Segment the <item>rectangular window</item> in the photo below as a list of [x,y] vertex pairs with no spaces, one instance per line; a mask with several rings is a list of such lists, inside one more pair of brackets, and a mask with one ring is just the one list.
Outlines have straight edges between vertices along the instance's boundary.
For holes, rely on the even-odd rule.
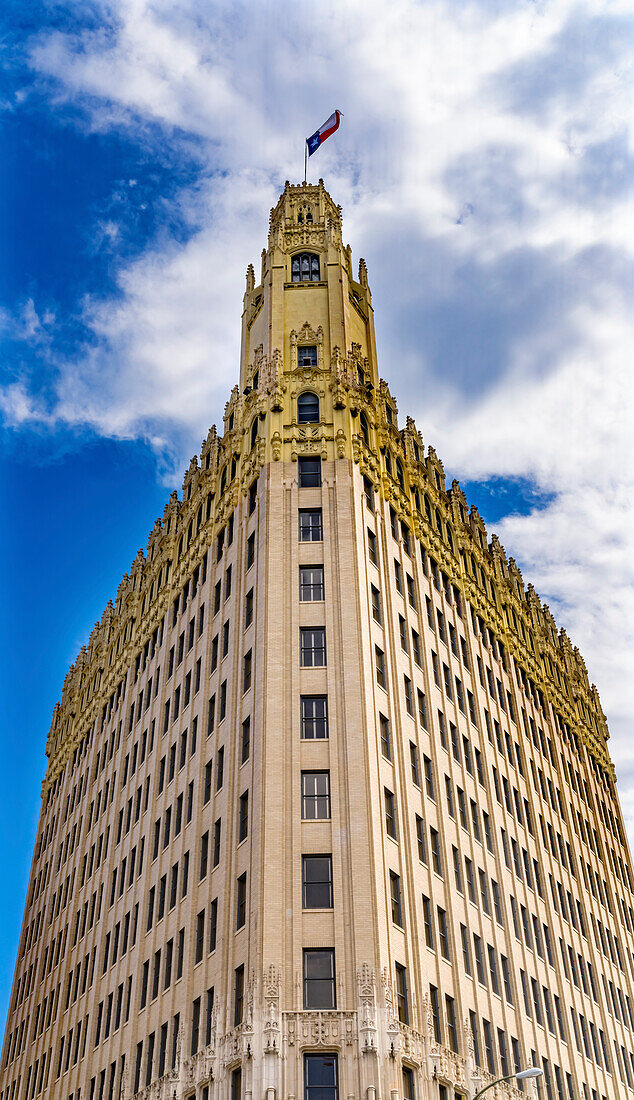
[[323,541],[322,509],[299,509],[299,541],[307,541],[311,542],[316,541]]
[[245,597],[245,611],[244,628],[246,631],[253,621],[254,601],[254,593],[252,587],[247,593]]
[[395,986],[397,1014],[399,1021],[407,1025],[409,1024],[409,1010],[408,999],[407,976],[405,967],[397,963],[395,965],[395,975],[396,979]]
[[304,1100],[338,1100],[337,1054],[304,1054]]
[[439,943],[441,955],[448,960],[450,959],[450,954],[446,912],[441,908],[437,906],[437,922]]
[[302,860],[302,904],[304,909],[329,909],[333,908],[332,861],[331,855],[303,855]]
[[434,948],[434,937],[432,912],[430,899],[423,895],[422,897],[423,907],[423,917],[425,942],[428,947],[433,950]]
[[239,798],[238,817],[238,843],[241,843],[247,837],[248,831],[248,813],[249,793],[247,789]]
[[212,866],[215,868],[219,864],[220,860],[221,832],[221,819],[218,819],[214,825],[214,835],[213,858]]
[[405,675],[404,678],[404,690],[407,714],[414,718],[414,710],[412,684],[411,679]]
[[325,627],[313,628],[300,628],[300,663],[301,667],[322,667],[326,665],[326,634]]
[[430,844],[432,859],[432,867],[435,873],[442,876],[442,867],[440,851],[439,836],[437,830],[430,826]]
[[378,565],[377,542],[375,533],[369,528],[367,529],[368,545],[368,553],[370,561],[375,565]]
[[412,1069],[404,1065],[402,1068],[403,1096],[403,1100],[415,1100],[414,1074]]
[[416,815],[416,831],[418,856],[419,860],[426,865],[427,863],[427,858],[425,838],[425,827],[423,819],[418,815]]
[[209,934],[209,953],[213,952],[216,948],[217,934],[218,908],[218,899],[216,898],[212,900],[210,905]]
[[372,585],[371,586],[371,600],[372,614],[375,621],[380,625],[382,624],[381,597],[379,589]]
[[323,601],[325,597],[324,588],[324,568],[322,564],[317,566],[299,566],[299,599],[303,602],[308,602]]
[[253,565],[255,554],[255,532],[252,532],[247,541],[247,548],[246,565],[247,571]]
[[385,656],[383,651],[377,646],[375,646],[375,665],[377,682],[382,688],[387,689],[385,669]]
[[328,770],[318,772],[302,772],[302,820],[325,820],[330,819],[330,779]]
[[304,1009],[335,1009],[336,1003],[334,949],[305,949],[303,953],[303,999]]
[[247,876],[245,872],[237,878],[236,901],[236,931],[244,926],[246,921]]
[[399,875],[392,871],[389,872],[390,881],[391,914],[393,923],[399,927],[403,927],[400,878]]
[[241,762],[241,764],[245,763],[248,760],[250,752],[250,717],[247,717],[242,724]]
[[397,838],[397,824],[395,798],[394,794],[386,788],[384,788],[384,805],[386,829],[387,834],[396,840]]
[[204,948],[204,937],[205,911],[204,909],[198,913],[196,923],[195,957],[195,964],[202,960]]
[[321,459],[316,459],[303,457],[298,459],[298,482],[299,488],[304,488],[317,487],[321,486]]
[[389,719],[382,714],[379,714],[381,749],[383,756],[390,762],[392,758],[391,753],[391,739]]
[[328,739],[328,723],[327,696],[301,696],[301,739]]
[[201,880],[207,875],[208,861],[209,837],[209,832],[207,831],[201,836],[200,855],[200,870],[199,877]]
[[250,689],[252,680],[252,667],[253,663],[252,658],[252,652],[250,649],[245,655],[243,661],[243,694],[247,692]]
[[234,974],[234,1010],[233,1017],[234,1027],[236,1027],[241,1023],[243,1018],[244,996],[244,964],[235,969]]

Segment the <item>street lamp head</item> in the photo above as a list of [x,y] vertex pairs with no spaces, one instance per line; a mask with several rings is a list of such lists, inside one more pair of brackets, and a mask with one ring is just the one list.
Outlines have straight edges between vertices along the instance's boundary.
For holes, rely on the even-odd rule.
[[543,1070],[537,1067],[532,1067],[525,1070],[518,1072],[515,1076],[516,1080],[521,1080],[540,1077],[543,1075]]

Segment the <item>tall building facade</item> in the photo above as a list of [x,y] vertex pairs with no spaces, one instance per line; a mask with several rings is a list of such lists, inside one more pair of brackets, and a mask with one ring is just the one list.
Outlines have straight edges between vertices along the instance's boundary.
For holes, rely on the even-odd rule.
[[601,705],[579,654],[466,499],[457,482],[447,489],[440,460],[408,417],[401,425],[389,387],[378,375],[371,300],[364,260],[354,275],[339,211],[321,183],[286,187],[272,214],[258,282],[249,266],[244,300],[240,378],[227,403],[222,437],[213,428],[185,474],[181,499],[174,494],[66,678],[47,741],[48,766],[0,1070],[0,1100],[151,1100],[465,1100],[498,1078],[534,1065],[544,1072],[539,1082],[498,1084],[488,1095],[511,1099],[537,1090],[544,1100],[615,1100],[634,1094],[633,878]]

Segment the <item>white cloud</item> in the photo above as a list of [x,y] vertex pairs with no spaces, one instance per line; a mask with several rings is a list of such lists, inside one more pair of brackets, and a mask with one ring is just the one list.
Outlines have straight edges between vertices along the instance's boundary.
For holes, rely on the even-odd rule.
[[[241,299],[246,263],[257,265],[268,213],[284,177],[299,178],[304,137],[338,105],[345,113],[343,127],[311,164],[344,208],[346,235],[368,258],[379,327],[382,373],[396,381],[402,409],[417,408],[419,425],[447,462],[464,477],[519,476],[555,496],[545,508],[498,524],[503,540],[581,647],[612,723],[614,756],[629,778],[623,801],[634,815],[634,769],[627,726],[634,680],[632,627],[634,536],[632,525],[634,404],[628,355],[634,335],[627,294],[634,250],[634,217],[629,196],[632,180],[632,5],[566,0],[510,4],[399,0],[228,5],[121,0],[102,6],[102,29],[74,35],[44,33],[32,47],[32,64],[58,100],[81,106],[94,128],[119,127],[147,143],[157,131],[174,149],[195,139],[202,166],[199,190],[179,196],[194,234],[184,246],[161,235],[142,257],[120,266],[117,297],[82,304],[91,346],[72,361],[56,359],[57,383],[48,417],[116,436],[143,436],[177,464],[197,446],[212,417],[218,418],[237,372]],[[42,409],[19,379],[4,397],[11,423],[42,418]],[[100,228],[116,249],[116,224]]]

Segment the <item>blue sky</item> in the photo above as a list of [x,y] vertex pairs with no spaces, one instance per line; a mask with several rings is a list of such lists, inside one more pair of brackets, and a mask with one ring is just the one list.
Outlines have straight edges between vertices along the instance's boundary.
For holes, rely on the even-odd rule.
[[65,674],[212,422],[218,422],[238,368],[240,312],[246,265],[258,262],[270,210],[286,178],[301,178],[304,139],[339,106],[343,124],[310,164],[343,207],[346,240],[367,260],[375,307],[381,372],[447,465],[581,650],[608,714],[621,795],[631,832],[634,819],[634,747],[629,726],[634,700],[634,432],[632,283],[634,251],[632,78],[634,19],[631,3],[503,0],[346,0],[244,2],[119,0],[21,2],[3,5],[0,209],[0,389],[3,537],[2,725],[0,751],[3,906],[0,915],[0,1024],[6,1011],[38,810],[46,734]]

